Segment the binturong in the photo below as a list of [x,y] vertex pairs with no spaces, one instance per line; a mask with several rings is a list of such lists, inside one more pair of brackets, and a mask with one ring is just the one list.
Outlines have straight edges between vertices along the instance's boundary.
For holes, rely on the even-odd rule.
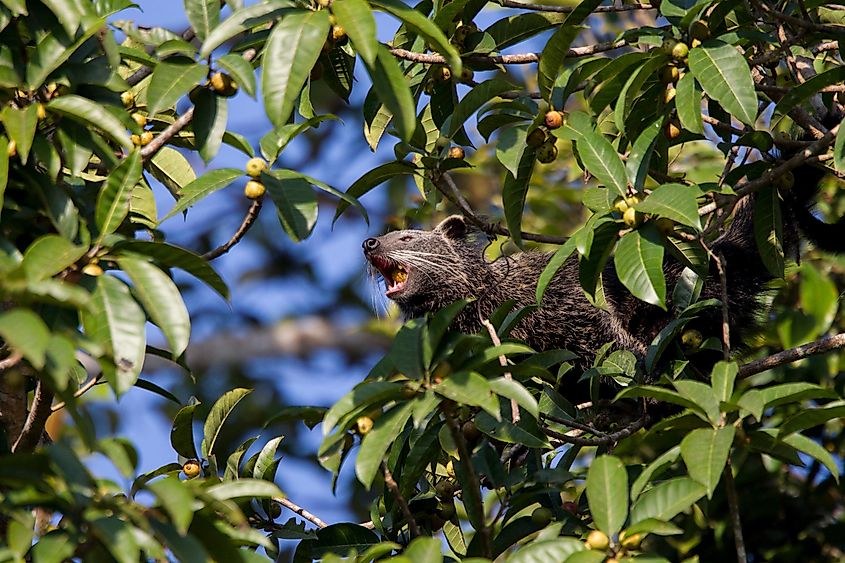
[[[517,307],[535,304],[536,283],[553,254],[541,252],[521,252],[489,262],[483,254],[489,238],[464,216],[450,215],[432,230],[399,230],[363,241],[364,256],[385,281],[387,297],[396,302],[406,320],[422,316],[463,298],[474,299],[453,322],[453,328],[468,333],[480,332],[482,322],[506,300],[513,300]],[[539,351],[564,348],[579,355],[582,366],[589,366],[599,349],[609,342],[642,358],[653,339],[672,319],[671,296],[666,310],[634,298],[618,279],[611,259],[602,274],[606,310],[591,305],[580,286],[577,255],[569,258],[552,279],[537,310],[525,316],[509,334]],[[739,203],[727,230],[709,246],[713,255],[720,256],[726,272],[731,348],[740,347],[744,337],[766,317],[762,296],[773,277],[761,259],[753,231],[753,209],[756,195],[750,194]],[[828,252],[845,250],[845,220],[830,225],[813,216],[811,200],[825,174],[824,170],[805,165],[795,171],[795,186],[781,196],[785,253],[796,256],[801,234]],[[710,307],[690,325],[707,335],[719,335],[722,320],[720,307]],[[721,282],[717,267],[711,259],[709,273],[704,281],[700,299],[721,299]],[[684,266],[667,255],[664,265],[668,297],[678,282]]]

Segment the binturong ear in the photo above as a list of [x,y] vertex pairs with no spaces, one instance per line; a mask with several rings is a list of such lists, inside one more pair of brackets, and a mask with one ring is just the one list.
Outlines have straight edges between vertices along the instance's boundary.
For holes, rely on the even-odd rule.
[[435,230],[442,233],[447,239],[460,240],[466,239],[470,231],[470,227],[463,216],[459,215],[452,215],[447,218],[438,224]]

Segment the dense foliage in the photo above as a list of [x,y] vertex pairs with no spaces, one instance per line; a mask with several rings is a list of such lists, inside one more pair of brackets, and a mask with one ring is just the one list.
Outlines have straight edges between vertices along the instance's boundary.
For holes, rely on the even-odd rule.
[[[586,0],[574,6],[524,4],[511,0],[423,0],[413,7],[396,0],[266,0],[243,7],[241,0],[185,0],[190,29],[180,34],[119,19],[130,4],[122,0],[79,2],[4,0],[0,3],[0,295],[0,423],[3,433],[0,467],[0,559],[15,561],[262,560],[295,548],[295,560],[456,559],[571,562],[700,560],[815,561],[843,558],[845,533],[841,486],[843,393],[838,312],[842,259],[806,248],[799,265],[785,255],[778,195],[798,180],[789,172],[806,161],[830,168],[818,213],[836,218],[844,208],[835,188],[845,169],[845,133],[839,133],[844,70],[838,39],[845,30],[842,7],[815,1],[664,0],[651,5]],[[639,299],[674,311],[676,318],[657,336],[643,359],[626,350],[602,350],[590,370],[576,374],[568,350],[536,352],[507,336],[526,310],[504,305],[489,320],[491,332],[466,336],[447,329],[465,302],[402,325],[385,357],[362,383],[331,408],[279,406],[272,419],[323,425],[318,461],[335,475],[348,462],[371,499],[368,524],[324,523],[275,486],[281,438],[231,445],[235,413],[251,390],[235,387],[207,405],[180,404],[172,426],[173,463],[138,476],[134,444],[97,431],[83,394],[103,380],[118,398],[135,385],[179,403],[175,394],[142,376],[145,356],[161,356],[184,366],[192,322],[171,270],[184,270],[227,298],[229,289],[210,263],[242,241],[269,199],[284,231],[294,242],[308,238],[318,218],[318,194],[329,194],[337,203],[335,219],[353,209],[368,217],[358,198],[387,182],[399,223],[456,211],[519,248],[537,242],[560,246],[537,289],[538,303],[558,265],[577,252],[583,291],[601,307],[601,271],[611,259],[621,282]],[[758,192],[754,234],[766,266],[781,279],[767,324],[742,353],[731,355],[725,335],[685,330],[685,324],[719,301],[698,299],[711,243],[742,196]],[[396,160],[376,165],[346,190],[279,164],[280,155],[294,138],[337,118],[320,108],[369,86],[358,114],[369,147],[392,142]],[[168,241],[159,225],[234,183],[251,202],[240,227],[226,243],[202,255]],[[240,94],[260,97],[272,127],[256,144],[229,129],[228,106]],[[197,175],[187,154],[211,161],[223,143],[243,152],[244,168],[217,168]],[[92,474],[81,460],[94,451],[106,455],[132,484],[130,490]],[[75,432],[51,445],[43,427],[52,410],[70,414]],[[671,258],[687,266],[680,284],[668,288],[660,265]],[[708,375],[692,368],[697,354],[724,352]],[[147,322],[161,329],[168,351],[147,345]],[[589,401],[578,404],[569,392],[577,381],[589,381]],[[371,80],[352,80],[359,63]],[[160,211],[161,191],[176,202]],[[376,39],[399,26],[389,44]],[[303,519],[282,517],[284,506]]]

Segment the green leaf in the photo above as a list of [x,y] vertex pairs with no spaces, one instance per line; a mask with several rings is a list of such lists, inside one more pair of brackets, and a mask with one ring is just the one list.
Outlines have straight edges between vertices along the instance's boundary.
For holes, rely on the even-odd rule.
[[294,242],[300,242],[309,236],[316,223],[318,212],[318,207],[316,195],[310,183],[301,177],[283,174],[285,170],[268,173],[262,173],[261,177],[268,193],[276,206],[279,219],[285,231]]
[[50,338],[50,333],[47,326],[38,315],[27,309],[17,308],[0,314],[0,335],[5,343],[12,349],[18,352],[36,369],[43,369],[45,362],[45,356]]
[[26,164],[33,141],[38,120],[37,117],[37,108],[34,103],[24,108],[17,108],[7,104],[0,114],[0,118],[9,138],[16,143],[17,152],[22,163]]
[[386,47],[379,45],[375,64],[367,68],[373,83],[373,87],[379,99],[392,114],[394,123],[401,139],[407,142],[411,140],[417,123],[415,103],[402,69],[396,60]]
[[271,162],[277,161],[278,156],[295,137],[313,127],[317,127],[322,122],[328,120],[334,120],[338,119],[335,115],[327,114],[308,119],[303,122],[287,124],[270,131],[262,137],[259,143],[261,152],[265,159]]
[[118,563],[136,563],[140,558],[140,549],[135,539],[133,526],[128,522],[113,516],[99,518],[91,522],[92,534],[99,539],[100,543],[105,546]]
[[506,443],[521,444],[530,448],[550,448],[551,446],[548,440],[539,428],[533,419],[522,418],[517,425],[505,418],[498,420],[483,410],[476,415],[475,422],[479,430],[493,439]]
[[834,164],[837,172],[845,172],[845,128],[840,128],[837,132],[835,141],[833,154],[834,156]]
[[504,212],[511,238],[517,246],[522,247],[521,227],[522,223],[522,215],[530,181],[532,176],[536,160],[535,156],[536,150],[527,146],[521,157],[516,175],[506,173],[502,194]]
[[582,112],[571,112],[563,131],[569,138],[575,140],[578,152],[587,170],[596,176],[602,184],[614,190],[625,198],[627,185],[625,167],[619,155],[608,140],[595,129],[588,116]]
[[635,190],[639,192],[643,190],[648,173],[655,145],[663,128],[663,117],[661,116],[645,127],[642,132],[637,138],[632,147],[625,165],[628,173],[628,180],[633,186]]
[[227,98],[218,95],[209,89],[202,88],[196,96],[193,127],[197,149],[202,159],[207,163],[216,155],[220,148],[227,123]]
[[709,40],[699,47],[692,49],[689,54],[689,69],[702,86],[706,94],[720,103],[722,107],[735,117],[749,126],[753,126],[757,115],[757,99],[751,74],[747,62],[734,46],[719,40]]
[[543,296],[550,283],[551,283],[558,271],[572,254],[576,247],[576,237],[571,237],[554,253],[538,279],[535,295],[538,305],[542,302]]
[[681,512],[687,509],[707,493],[706,488],[696,481],[688,477],[679,477],[661,483],[643,493],[633,505],[631,509],[630,520],[632,525],[651,518],[668,521]]
[[167,215],[158,222],[160,224],[169,218],[181,212],[194,204],[198,201],[219,190],[228,186],[235,180],[243,176],[244,174],[243,170],[227,168],[217,169],[208,172],[183,188],[180,199]]
[[389,13],[403,21],[410,30],[424,38],[430,47],[445,57],[453,75],[459,76],[463,67],[459,53],[439,28],[419,11],[408,6],[399,0],[372,0],[371,5],[378,9]]
[[134,149],[118,166],[114,168],[98,194],[95,215],[96,224],[100,234],[98,240],[102,241],[103,237],[115,231],[121,224],[129,211],[131,191],[140,179],[142,170],[140,151]]
[[148,162],[149,170],[155,178],[164,184],[175,197],[181,194],[184,187],[197,179],[196,173],[188,160],[178,151],[168,146],[163,146],[152,156]]
[[[397,175],[410,174],[417,173],[417,169],[413,164],[403,161],[393,161],[380,165],[373,169],[365,173],[354,182],[348,189],[346,193],[350,196],[355,198],[359,198],[380,184]],[[345,209],[349,207],[349,203],[345,201],[340,201],[338,205],[333,222],[336,222]]]
[[450,138],[454,137],[464,124],[467,119],[486,103],[493,98],[502,94],[502,93],[514,90],[515,86],[511,82],[498,78],[494,78],[483,82],[468,92],[457,105],[448,121],[448,133],[445,134]]
[[708,498],[712,498],[713,493],[718,484],[728,459],[734,436],[735,430],[733,425],[716,429],[699,428],[692,431],[684,437],[681,443],[681,455],[687,468],[689,476],[706,487]]
[[[541,98],[548,100],[551,95],[552,89],[562,69],[564,61],[573,40],[583,28],[576,24],[568,25],[568,18],[565,25],[560,26],[549,39],[542,51],[538,65],[538,72],[537,76]],[[600,1],[590,0],[585,0],[581,5],[589,4],[594,5],[600,4]]]
[[145,326],[146,318],[142,309],[133,298],[127,285],[111,275],[102,275],[97,278],[97,286],[92,299],[90,311],[81,313],[82,322],[86,333],[94,340],[110,349],[113,359],[113,366],[104,366],[105,375],[117,396],[121,395],[133,386],[142,368],[145,354],[146,340]]
[[680,455],[680,446],[676,445],[659,456],[646,466],[635,480],[631,487],[630,496],[632,501],[636,500],[645,487],[656,477],[672,465],[673,465]]
[[496,157],[505,169],[513,176],[517,176],[520,163],[522,162],[524,153],[530,148],[525,145],[529,127],[524,123],[519,123],[518,125],[504,128],[499,135],[496,144]]
[[237,388],[227,392],[218,399],[212,407],[204,423],[204,435],[201,447],[201,452],[203,457],[207,457],[213,453],[216,440],[226,420],[237,405],[245,396],[253,391],[249,389]]
[[783,225],[778,190],[774,185],[768,185],[757,192],[753,212],[754,235],[762,261],[771,274],[782,279],[784,271]]
[[217,0],[185,0],[185,11],[188,21],[193,28],[200,41],[204,41],[208,35],[219,23],[220,9],[220,2]]
[[174,282],[163,272],[152,264],[143,260],[124,256],[118,259],[118,263],[130,278],[134,286],[134,292],[154,323],[161,329],[171,346],[173,358],[180,357],[187,347],[190,336],[190,319],[179,290]]
[[262,79],[262,92],[265,111],[271,122],[276,126],[280,126],[288,122],[299,95],[320,55],[329,30],[328,10],[317,11],[299,10],[288,14],[274,26],[266,43],[263,56]]
[[[832,455],[821,445],[817,442],[799,433],[795,433],[781,438],[784,443],[816,459],[826,467],[833,477],[838,484],[840,474],[839,465]],[[778,429],[760,429],[761,432],[765,432],[774,435]]]
[[275,475],[267,475],[268,469],[275,465],[275,457],[280,443],[284,437],[279,436],[270,440],[263,446],[256,459],[253,471],[253,477],[256,479],[264,479],[272,481]]
[[247,478],[240,478],[236,480],[225,482],[214,485],[206,489],[206,493],[217,500],[226,500],[246,498],[268,498],[281,496],[282,493],[274,483],[263,480]]
[[2,210],[4,204],[6,187],[7,187],[9,178],[9,160],[10,160],[8,148],[9,144],[8,138],[4,135],[0,135],[0,210]]
[[196,63],[192,61],[183,60],[183,62],[174,62],[164,61],[159,63],[153,71],[147,90],[147,107],[149,115],[154,115],[168,108],[175,106],[177,100],[202,81],[208,73],[208,67],[203,64]]
[[509,563],[538,563],[565,562],[569,556],[575,553],[588,551],[585,543],[574,538],[558,538],[554,539],[532,542],[519,549],[507,559]]
[[698,187],[672,183],[674,184],[663,184],[652,191],[645,200],[635,206],[639,212],[654,214],[671,219],[677,222],[691,227],[700,232],[701,226],[698,210],[697,198],[701,193]]
[[68,94],[54,98],[46,106],[46,110],[63,115],[88,127],[99,130],[108,135],[111,139],[129,149],[133,147],[125,126],[120,120],[105,109],[100,105],[80,96]]
[[810,399],[834,399],[838,397],[837,393],[834,390],[822,387],[818,385],[805,382],[797,382],[775,385],[758,391],[765,407],[773,407],[795,402],[798,402]]
[[438,538],[430,537],[418,537],[413,539],[406,549],[404,550],[403,555],[415,563],[442,563],[444,557],[441,555],[442,543]]
[[44,235],[37,239],[25,250],[21,267],[25,273],[28,280],[35,281],[51,278],[73,264],[88,251],[85,247],[76,245],[64,238],[57,235]]
[[221,68],[226,70],[248,95],[254,98],[256,91],[256,85],[255,70],[251,62],[247,60],[238,54],[230,53],[217,59],[217,63]]
[[833,419],[845,417],[845,405],[837,403],[818,408],[811,408],[803,410],[785,420],[779,429],[779,436],[786,436],[810,428],[824,424]]
[[704,134],[701,105],[701,91],[697,87],[695,76],[691,73],[685,73],[678,82],[676,88],[675,106],[676,106],[678,117],[683,128],[697,134]]
[[411,401],[403,405],[398,405],[389,410],[377,419],[371,431],[364,436],[357,456],[355,468],[356,474],[360,481],[368,491],[381,466],[385,454],[390,446],[400,434],[411,415],[414,406]]
[[176,476],[172,475],[148,484],[147,488],[155,494],[160,504],[171,517],[171,521],[180,534],[186,534],[193,518],[194,512],[192,506],[194,499],[189,489]]
[[665,310],[666,285],[662,267],[664,250],[656,229],[647,224],[639,229],[629,232],[620,239],[614,255],[614,262],[617,274],[623,285],[636,297],[646,302],[660,307]]
[[719,401],[713,389],[709,386],[701,382],[688,380],[679,380],[672,382],[680,394],[694,403],[698,408],[694,410],[703,410],[709,420],[713,424],[718,424],[720,417],[720,410]]
[[595,458],[588,471],[587,478],[586,493],[592,517],[597,528],[610,536],[617,534],[621,529],[628,515],[628,479],[624,464],[616,457],[609,455],[603,455]]
[[730,399],[733,393],[735,381],[739,368],[738,364],[734,362],[719,361],[714,367],[712,371],[711,384],[716,396],[719,401],[726,402]]
[[474,372],[457,372],[450,375],[440,383],[433,386],[433,390],[437,393],[456,402],[461,404],[481,407],[496,419],[500,419],[499,403],[486,378]]
[[295,7],[295,3],[289,0],[264,0],[255,4],[242,8],[233,11],[232,15],[216,27],[206,37],[199,55],[201,59],[207,58],[213,50],[235,36],[247,30],[261,25],[275,18],[282,12]]
[[537,401],[529,391],[521,384],[515,380],[502,377],[501,378],[491,379],[487,381],[491,390],[498,395],[516,401],[518,405],[524,409],[536,419],[539,418],[539,407]]
[[224,298],[228,300],[228,289],[224,281],[202,257],[186,249],[166,243],[138,240],[124,241],[115,246],[114,250],[118,252],[129,252],[143,254],[150,257],[160,265],[169,268],[180,268],[205,283]]
[[175,416],[170,435],[171,447],[181,456],[188,459],[195,459],[197,455],[193,434],[193,414],[198,404],[191,404],[180,409]]
[[367,65],[375,64],[378,48],[376,23],[368,3],[364,0],[338,0],[332,3],[332,14],[337,18],[338,24],[342,26],[350,38],[356,50]]

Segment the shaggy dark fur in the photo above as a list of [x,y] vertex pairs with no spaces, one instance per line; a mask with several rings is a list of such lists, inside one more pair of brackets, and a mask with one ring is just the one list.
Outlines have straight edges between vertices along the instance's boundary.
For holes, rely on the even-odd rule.
[[[435,311],[461,298],[476,298],[454,322],[454,328],[471,333],[481,330],[479,318],[486,318],[506,300],[514,300],[517,306],[534,305],[536,284],[552,254],[535,252],[518,253],[489,263],[483,256],[485,236],[460,216],[450,216],[431,231],[413,230],[396,231],[364,241],[364,255],[387,282],[387,295],[397,303],[406,319]],[[577,257],[572,256],[560,269],[546,290],[542,306],[519,323],[510,334],[537,350],[565,348],[577,353],[587,365],[602,345],[611,342],[642,357],[648,345],[671,318],[671,313],[638,300],[627,291],[618,279],[611,261],[603,272],[603,283],[608,310],[601,310],[590,304],[580,287]],[[762,317],[760,296],[771,276],[761,260],[754,238],[752,217],[754,198],[752,194],[740,205],[727,232],[711,245],[712,252],[725,257],[732,343],[737,346]],[[794,174],[801,186],[796,186],[782,204],[786,255],[796,254],[799,239],[796,226],[821,249],[841,251],[844,243],[845,223],[824,224],[811,214],[809,202],[825,172],[804,166]],[[720,335],[721,311],[711,308],[695,324],[706,335]],[[705,281],[702,298],[720,298],[721,287],[716,267],[711,261],[710,275]],[[664,268],[669,297],[684,267],[667,257]]]

